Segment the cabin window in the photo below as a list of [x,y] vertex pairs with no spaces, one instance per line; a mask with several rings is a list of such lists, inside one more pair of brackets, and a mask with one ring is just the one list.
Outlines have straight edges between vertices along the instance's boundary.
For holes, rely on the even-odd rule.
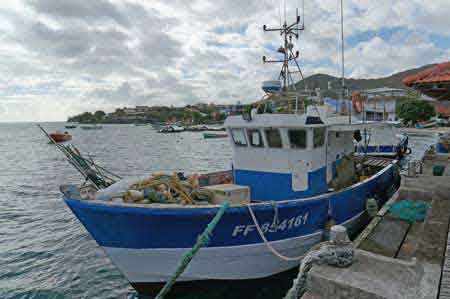
[[231,129],[231,132],[234,143],[238,146],[247,146],[247,141],[245,137],[244,131],[241,129]]
[[250,144],[255,147],[262,147],[264,146],[261,133],[258,129],[248,129],[247,132]]
[[271,148],[282,148],[282,143],[280,131],[277,129],[265,129],[265,132],[268,145]]
[[291,146],[291,148],[300,149],[305,149],[307,145],[307,134],[306,130],[289,130],[288,134]]
[[324,145],[325,139],[325,128],[314,128],[313,131],[313,138],[314,148],[320,147]]

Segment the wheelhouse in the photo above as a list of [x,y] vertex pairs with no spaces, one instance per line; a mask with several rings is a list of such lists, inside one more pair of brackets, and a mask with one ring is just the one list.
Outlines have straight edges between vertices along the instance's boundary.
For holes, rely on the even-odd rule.
[[330,188],[330,183],[336,175],[336,168],[342,158],[353,153],[353,130],[335,130],[332,125],[321,120],[310,123],[310,117],[306,114],[301,115],[291,114],[257,114],[249,121],[239,116],[232,116],[227,119],[226,126],[229,132],[233,153],[233,176],[236,184],[249,186],[252,200],[257,201],[271,201],[310,197],[328,192]]

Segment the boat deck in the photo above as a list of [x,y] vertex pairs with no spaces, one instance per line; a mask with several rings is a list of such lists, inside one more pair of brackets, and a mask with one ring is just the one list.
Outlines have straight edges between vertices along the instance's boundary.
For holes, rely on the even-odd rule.
[[392,163],[395,160],[393,159],[381,157],[373,157],[369,156],[365,157],[359,156],[361,157],[355,157],[355,160],[359,162],[362,162],[364,165],[376,167],[385,167]]

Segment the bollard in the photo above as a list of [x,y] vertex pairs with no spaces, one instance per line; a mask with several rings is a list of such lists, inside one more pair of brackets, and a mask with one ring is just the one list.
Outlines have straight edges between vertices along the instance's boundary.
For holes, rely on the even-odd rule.
[[415,161],[409,161],[408,164],[408,176],[413,177],[415,177],[417,173],[417,162]]
[[349,238],[347,233],[347,229],[344,226],[340,225],[335,225],[331,227],[330,234],[330,241],[334,243],[336,245],[347,245],[349,242]]
[[377,215],[378,211],[378,205],[377,201],[373,198],[370,198],[366,200],[366,211],[368,215],[372,218],[373,218]]
[[419,166],[419,169],[418,174],[421,175],[423,174],[423,162],[421,161],[418,162]]

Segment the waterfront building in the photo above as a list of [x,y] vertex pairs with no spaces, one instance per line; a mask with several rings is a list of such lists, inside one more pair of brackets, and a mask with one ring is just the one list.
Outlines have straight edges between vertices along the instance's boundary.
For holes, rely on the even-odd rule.
[[439,101],[450,101],[450,61],[449,61],[434,66],[421,72],[417,74],[406,77],[402,82],[407,86],[413,88],[418,91]]
[[437,114],[442,117],[450,118],[450,61],[436,65],[417,74],[406,77],[403,81],[405,85],[414,89],[426,96],[435,99],[434,104]]
[[396,110],[397,100],[406,96],[407,96],[407,91],[403,89],[385,87],[381,88],[369,89],[352,93],[353,110],[356,117],[370,121],[396,121],[397,119]]

